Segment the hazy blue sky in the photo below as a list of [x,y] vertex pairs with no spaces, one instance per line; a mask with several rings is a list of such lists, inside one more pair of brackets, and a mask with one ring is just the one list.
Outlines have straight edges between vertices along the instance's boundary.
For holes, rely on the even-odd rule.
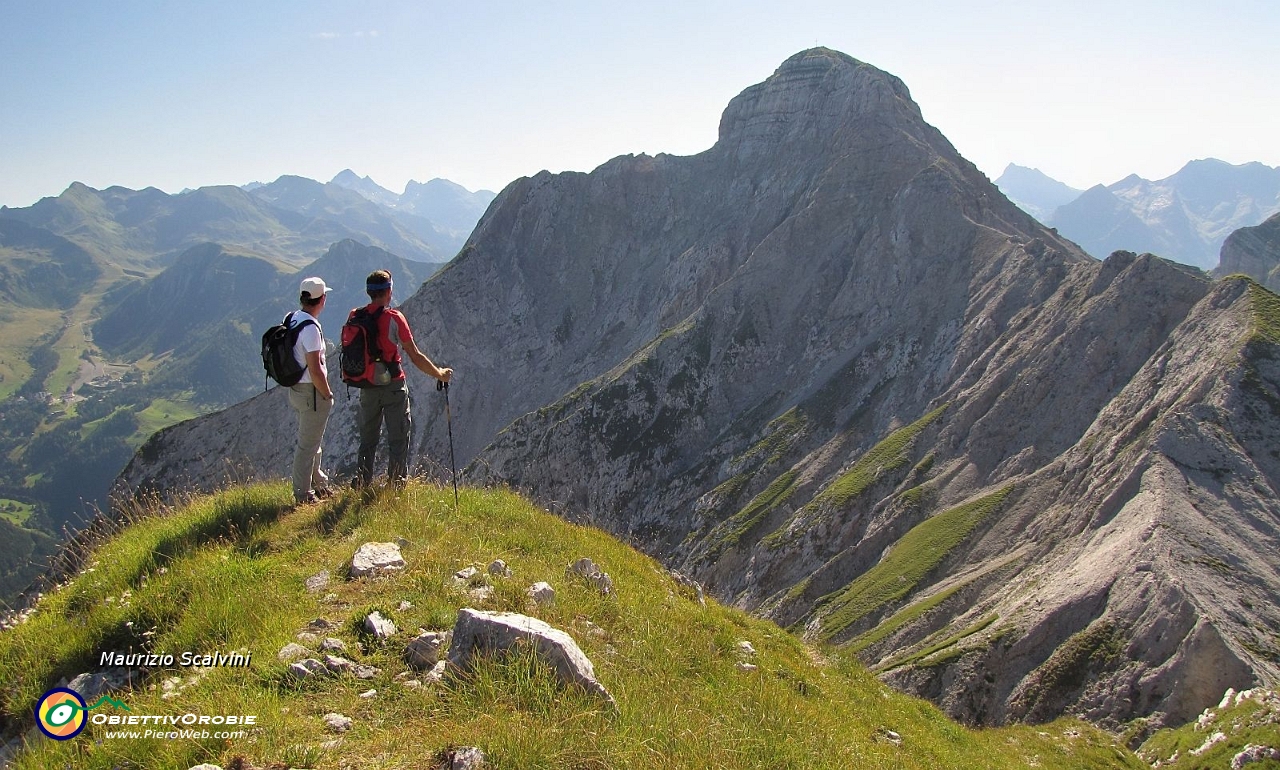
[[734,94],[766,78],[787,56],[818,44],[837,49],[903,78],[927,119],[993,179],[1009,161],[1036,167],[1076,187],[1113,182],[1132,172],[1154,179],[1170,175],[1192,158],[1280,163],[1280,3],[1275,0],[1051,2],[885,2],[661,2],[443,3],[393,0],[114,1],[0,0],[0,205],[25,206],[78,180],[97,188],[155,186],[170,192],[211,184],[241,184],[295,173],[324,181],[348,167],[399,193],[408,179],[449,178],[468,187],[498,190],[514,178],[544,169],[588,171],[611,157],[630,152],[693,154],[714,144],[720,113]]

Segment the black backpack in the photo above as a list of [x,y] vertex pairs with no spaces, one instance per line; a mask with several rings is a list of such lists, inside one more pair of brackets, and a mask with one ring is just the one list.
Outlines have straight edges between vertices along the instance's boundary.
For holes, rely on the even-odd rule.
[[382,306],[370,314],[364,306],[352,310],[341,332],[340,372],[342,381],[350,387],[365,388],[375,386],[375,363],[383,361],[379,342],[378,319],[383,311]]
[[294,348],[301,330],[309,325],[315,325],[315,320],[307,319],[291,329],[289,325],[294,313],[289,313],[280,324],[271,327],[262,336],[262,358],[266,375],[282,386],[292,386],[297,384],[306,370],[305,366],[299,364],[294,354]]

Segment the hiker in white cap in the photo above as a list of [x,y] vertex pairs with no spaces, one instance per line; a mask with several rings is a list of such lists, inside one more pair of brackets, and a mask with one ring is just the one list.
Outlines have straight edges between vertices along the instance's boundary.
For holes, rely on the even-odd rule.
[[326,374],[326,347],[318,316],[325,306],[329,288],[319,277],[307,277],[300,284],[300,310],[290,314],[286,321],[290,329],[300,327],[294,349],[294,358],[307,369],[298,383],[290,387],[289,403],[298,416],[299,426],[298,442],[292,472],[292,483],[295,502],[308,503],[329,495],[328,476],[321,470],[322,438],[333,403],[333,395]]

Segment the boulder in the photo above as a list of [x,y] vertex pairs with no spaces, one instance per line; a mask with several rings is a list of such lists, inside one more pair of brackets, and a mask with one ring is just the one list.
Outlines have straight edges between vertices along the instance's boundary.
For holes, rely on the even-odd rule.
[[552,586],[545,582],[538,582],[529,587],[526,592],[531,599],[539,606],[547,604],[554,601],[556,594]]
[[308,658],[294,663],[289,666],[289,671],[295,676],[301,679],[305,679],[313,676],[327,674],[328,670],[322,662],[313,658]]
[[339,656],[326,655],[324,659],[324,665],[327,670],[336,674],[353,673],[356,664],[350,660]]
[[1270,747],[1250,744],[1233,757],[1231,764],[1232,770],[1242,770],[1246,765],[1267,760],[1280,760],[1280,751]]
[[302,645],[295,643],[288,643],[279,651],[277,656],[280,661],[287,663],[297,659],[305,657],[310,654],[310,650]]
[[514,613],[494,613],[465,608],[460,610],[454,629],[448,659],[451,665],[464,670],[469,667],[472,658],[476,653],[508,650],[521,642],[530,644],[536,653],[553,667],[559,679],[563,682],[580,686],[605,701],[612,707],[617,707],[614,699],[595,677],[593,664],[568,634],[538,619]]
[[450,751],[447,758],[448,762],[448,770],[479,770],[485,766],[485,756],[482,750],[476,747],[459,747]]
[[382,616],[380,612],[374,611],[367,616],[365,620],[365,626],[366,630],[380,641],[384,641],[397,632],[395,624],[390,620]]
[[350,730],[354,721],[350,718],[338,713],[328,713],[323,718],[327,729],[331,732],[345,732]]
[[105,693],[122,691],[132,686],[135,681],[140,681],[142,676],[141,672],[122,667],[116,667],[98,672],[86,672],[75,677],[67,686],[81,695],[87,702],[92,703]]
[[423,631],[420,635],[410,642],[406,649],[405,660],[412,667],[419,670],[431,669],[441,660],[443,650],[449,645],[449,634],[441,632],[431,632]]
[[590,558],[583,557],[569,566],[568,571],[581,577],[596,586],[602,596],[608,596],[612,594],[613,583],[609,575],[601,570]]
[[330,581],[330,574],[328,570],[322,570],[321,572],[306,579],[305,586],[308,592],[313,593],[318,593],[328,586]]
[[407,565],[401,554],[400,547],[397,543],[388,543],[370,542],[361,546],[353,557],[350,572],[351,577],[364,577],[404,569]]

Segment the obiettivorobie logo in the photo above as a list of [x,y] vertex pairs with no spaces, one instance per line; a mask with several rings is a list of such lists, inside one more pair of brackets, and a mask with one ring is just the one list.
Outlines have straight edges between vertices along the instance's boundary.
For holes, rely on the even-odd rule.
[[[192,713],[180,715],[130,715],[98,713],[89,718],[86,713],[105,704],[131,712],[131,707],[104,694],[90,707],[77,691],[66,688],[55,688],[45,693],[34,708],[37,725],[46,736],[56,740],[68,740],[80,734],[90,722],[96,725],[108,725],[118,729],[106,731],[104,738],[112,739],[129,739],[244,738],[248,733],[244,731],[221,731],[211,734],[207,730],[175,729],[180,727],[201,726],[254,726],[257,721],[256,715],[199,715]],[[153,727],[144,731],[118,728],[132,728],[138,726]]]
[[104,695],[91,706],[87,706],[81,695],[76,691],[65,688],[55,688],[45,693],[38,702],[34,712],[38,726],[45,735],[56,740],[67,740],[75,737],[84,729],[88,721],[85,713],[106,703],[128,711],[132,710],[122,702]]

